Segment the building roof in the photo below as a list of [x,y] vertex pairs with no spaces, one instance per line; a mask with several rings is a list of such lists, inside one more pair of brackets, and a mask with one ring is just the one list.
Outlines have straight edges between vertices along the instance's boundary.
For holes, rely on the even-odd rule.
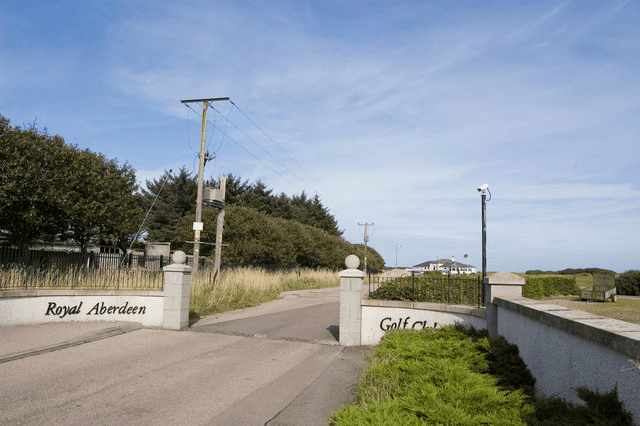
[[430,261],[425,262],[412,266],[415,268],[424,267],[428,267],[434,264],[439,264],[446,268],[451,268],[449,267],[458,268],[469,268],[467,267],[475,268],[475,266],[461,263],[462,262],[453,261],[449,259],[438,259],[440,260]]

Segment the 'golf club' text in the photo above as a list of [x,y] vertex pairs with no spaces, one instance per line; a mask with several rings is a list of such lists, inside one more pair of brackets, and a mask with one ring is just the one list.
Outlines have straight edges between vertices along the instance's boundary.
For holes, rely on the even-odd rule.
[[[391,329],[409,328],[415,329],[419,329],[428,328],[429,326],[427,321],[418,321],[410,322],[410,317],[403,318],[399,318],[397,321],[393,321],[391,317],[387,317],[382,319],[380,323],[380,329],[385,331]],[[437,327],[437,322],[434,322],[432,327],[435,328]]]

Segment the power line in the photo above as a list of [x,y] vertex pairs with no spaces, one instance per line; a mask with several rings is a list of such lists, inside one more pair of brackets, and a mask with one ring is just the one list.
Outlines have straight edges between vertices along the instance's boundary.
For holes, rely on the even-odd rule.
[[[277,170],[272,167],[261,158],[256,155],[250,151],[234,138],[227,134],[225,138],[229,139],[237,145],[247,153],[266,166],[275,173],[291,183],[299,189],[304,191],[304,189],[289,179],[284,175]],[[228,121],[231,125],[267,155],[301,181],[304,182],[303,180],[263,148],[254,140],[244,132],[237,126],[232,121]],[[216,113],[220,114],[220,112],[214,108],[212,108]],[[221,130],[214,126],[214,129]],[[207,120],[208,123],[214,125],[209,121]]]
[[230,108],[226,118],[224,131],[223,132],[223,136],[220,144],[216,152],[219,151],[224,143],[224,139],[226,134],[227,126],[229,122],[229,118],[232,110],[233,110],[233,103],[230,99],[230,103],[232,104],[231,108]]
[[[277,147],[295,164],[310,178],[319,186],[323,189],[337,201],[340,203],[342,203],[340,199],[327,188],[323,185],[316,179],[308,173],[306,169],[302,166],[290,155],[277,143],[253,120],[242,110],[238,107],[236,103],[231,102],[235,107],[241,113]],[[350,207],[343,203],[344,208],[350,209]]]
[[[225,138],[229,139],[248,154],[263,164],[276,174],[302,191],[306,190],[293,181],[252,152],[237,140],[228,134],[226,130],[229,124],[239,133],[247,139],[265,154],[270,159],[285,170],[303,184],[308,184],[306,180],[301,177],[263,147],[231,120],[229,118],[231,111],[234,107],[274,145],[283,153],[288,157],[291,162],[295,165],[316,184],[339,205],[334,207],[342,207],[343,212],[357,222],[357,213],[349,206],[316,179],[286,151],[273,138],[233,101],[229,99],[229,101],[232,105],[226,117],[217,109],[212,106],[211,107],[215,114],[220,114],[225,120],[225,129],[222,130],[213,123],[206,121],[213,127],[213,131],[218,131],[224,136],[219,148],[221,148]],[[188,108],[193,109],[192,107],[185,103]],[[308,185],[312,187],[315,185]]]

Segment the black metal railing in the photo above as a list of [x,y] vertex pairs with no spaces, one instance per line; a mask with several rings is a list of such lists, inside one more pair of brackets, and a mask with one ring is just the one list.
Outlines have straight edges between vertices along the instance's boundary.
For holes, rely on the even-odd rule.
[[408,301],[483,306],[484,292],[481,276],[475,274],[469,275],[449,275],[440,277],[413,275],[398,276],[370,275],[366,278],[365,285],[368,289],[368,297],[372,299]]
[[162,268],[169,264],[169,258],[162,256],[129,255],[125,258],[122,254],[91,252],[87,253],[45,250],[23,250],[10,247],[0,247],[0,290],[23,289],[104,289],[163,290],[163,277]]
[[0,266],[8,266],[8,265],[33,267],[41,269],[49,268],[58,269],[66,269],[74,267],[81,267],[103,269],[108,270],[128,268],[143,268],[149,270],[160,270],[171,262],[168,256],[147,256],[143,254],[127,254],[90,252],[84,253],[73,251],[39,250],[33,249],[23,250],[15,247],[0,247]]

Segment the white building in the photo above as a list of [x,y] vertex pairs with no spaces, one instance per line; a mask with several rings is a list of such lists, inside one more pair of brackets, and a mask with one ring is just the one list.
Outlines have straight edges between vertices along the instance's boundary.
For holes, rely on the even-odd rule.
[[408,272],[424,273],[430,271],[438,271],[444,274],[459,275],[475,274],[477,272],[475,266],[456,262],[453,257],[450,259],[442,259],[424,262],[407,269]]

